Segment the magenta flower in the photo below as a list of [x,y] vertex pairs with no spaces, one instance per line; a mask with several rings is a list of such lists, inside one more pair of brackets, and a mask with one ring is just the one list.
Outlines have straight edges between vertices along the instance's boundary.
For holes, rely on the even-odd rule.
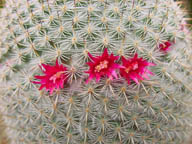
[[144,80],[144,78],[149,79],[148,74],[153,75],[153,73],[146,68],[149,66],[153,66],[156,64],[148,62],[142,58],[138,58],[138,54],[135,54],[135,56],[133,58],[127,59],[124,57],[122,57],[122,66],[124,66],[120,68],[120,75],[126,79],[128,83],[129,84],[130,84],[130,80],[132,80],[136,82],[138,85],[140,80]]
[[170,41],[166,41],[166,42],[159,45],[160,51],[167,53],[170,49],[170,47],[172,44]]
[[87,83],[94,78],[96,78],[96,82],[99,82],[101,77],[104,76],[106,76],[112,80],[114,76],[116,78],[117,78],[117,74],[115,70],[121,67],[120,65],[115,63],[115,61],[120,57],[118,56],[114,56],[113,53],[110,55],[109,56],[107,48],[105,48],[103,54],[100,56],[93,57],[89,52],[88,54],[92,61],[87,63],[89,66],[90,67],[88,71],[85,72],[89,74],[89,77],[86,82]]
[[62,65],[60,65],[58,64],[58,60],[56,60],[56,65],[52,66],[47,64],[42,64],[40,67],[44,74],[43,76],[35,76],[36,79],[40,79],[40,81],[31,81],[36,84],[41,84],[40,88],[38,89],[40,90],[44,88],[44,86],[47,92],[48,90],[51,95],[55,89],[58,90],[59,90],[59,89],[64,87],[64,83],[66,83],[67,79],[66,70],[68,69]]

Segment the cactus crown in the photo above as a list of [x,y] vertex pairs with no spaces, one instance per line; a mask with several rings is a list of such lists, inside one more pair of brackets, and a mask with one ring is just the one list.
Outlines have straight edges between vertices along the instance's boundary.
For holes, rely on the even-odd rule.
[[[0,85],[1,101],[0,105],[7,125],[7,131],[13,143],[30,143],[77,144],[81,143],[88,144],[117,144],[176,143],[182,143],[190,132],[191,116],[190,103],[191,105],[192,79],[192,53],[188,36],[181,28],[182,20],[184,16],[176,3],[171,0],[52,0],[8,0],[5,9],[2,10],[0,20]],[[119,70],[116,70],[118,78],[111,79],[103,76],[98,82],[92,80],[88,83],[85,82],[89,75],[83,71],[88,71],[89,67],[86,63],[91,61],[90,54],[94,57],[102,55],[106,47],[110,55],[113,54],[117,57],[116,63],[121,64],[121,58],[130,59],[136,54],[148,62],[157,65],[149,68],[154,74],[148,79],[140,80],[137,85],[133,80],[129,83],[119,74]],[[65,72],[67,79],[64,87],[53,91],[51,95],[44,90],[39,91],[39,86],[30,81],[34,81],[34,75],[41,75],[42,73],[39,66],[46,65],[50,65],[54,66],[56,59],[58,63],[66,68]],[[162,45],[169,41],[171,45],[170,51],[160,51]],[[98,65],[97,72],[106,67],[106,60],[102,65]],[[56,74],[51,79],[58,79],[62,72]],[[130,68],[136,69],[135,65]],[[131,70],[128,68],[127,73]]]

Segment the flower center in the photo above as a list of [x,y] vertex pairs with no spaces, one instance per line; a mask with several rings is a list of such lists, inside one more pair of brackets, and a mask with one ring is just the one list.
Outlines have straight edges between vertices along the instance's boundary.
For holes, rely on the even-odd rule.
[[108,67],[108,63],[110,63],[106,60],[105,60],[101,62],[100,63],[100,64],[95,67],[95,72],[99,72],[103,69],[104,69]]
[[51,77],[50,78],[49,80],[53,80],[53,83],[55,83],[57,79],[61,77],[61,76],[64,72],[65,71],[61,71],[59,72],[58,72]]
[[129,73],[130,70],[134,70],[138,69],[138,62],[135,62],[133,63],[126,68],[125,71],[127,73]]
[[162,46],[162,49],[166,49],[167,47],[164,43]]

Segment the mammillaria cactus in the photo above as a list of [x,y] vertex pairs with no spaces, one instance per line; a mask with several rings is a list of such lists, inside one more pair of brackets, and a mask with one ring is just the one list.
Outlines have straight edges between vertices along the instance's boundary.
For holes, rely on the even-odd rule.
[[7,0],[5,8],[1,11],[0,24],[0,93],[1,97],[0,105],[7,128],[7,133],[13,144],[124,144],[181,144],[190,136],[192,120],[191,104],[192,100],[192,52],[189,37],[182,29],[181,23],[184,17],[180,8],[173,0],[18,0]]

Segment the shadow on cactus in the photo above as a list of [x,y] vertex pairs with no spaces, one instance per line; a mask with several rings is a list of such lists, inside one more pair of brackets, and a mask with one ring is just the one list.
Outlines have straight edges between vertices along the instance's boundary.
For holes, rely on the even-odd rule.
[[8,0],[1,13],[0,46],[0,105],[7,128],[7,133],[12,143],[19,144],[38,143],[45,144],[49,143],[56,144],[146,144],[180,144],[186,142],[191,133],[192,115],[191,107],[192,99],[192,53],[190,41],[190,31],[185,26],[183,19],[185,17],[177,3],[171,0],[144,1],[140,0],[93,0],[35,0],[31,1],[19,0],[16,4],[13,0]]
[[0,8],[3,8],[5,4],[5,0],[0,0]]

